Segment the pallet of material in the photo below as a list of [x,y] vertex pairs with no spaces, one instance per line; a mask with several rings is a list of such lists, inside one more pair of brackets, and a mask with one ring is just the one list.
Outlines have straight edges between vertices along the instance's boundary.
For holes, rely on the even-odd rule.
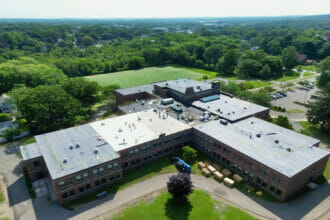
[[217,164],[213,164],[213,166],[216,170],[221,171],[221,170],[223,167]]
[[232,174],[231,171],[227,170],[229,169],[223,168],[225,169],[222,169],[221,173],[226,177],[230,176]]
[[223,179],[225,180],[223,181],[225,185],[230,186],[228,187],[232,187],[234,185],[235,181],[227,177]]
[[207,168],[203,168],[202,171],[203,175],[207,177],[208,177],[212,174],[211,173]]
[[242,177],[238,174],[234,174],[233,177],[234,180],[239,183],[243,181],[243,177]]
[[205,163],[201,162],[198,162],[198,166],[201,170],[202,169],[206,167]]
[[224,177],[225,176],[218,171],[217,171],[213,173],[215,179],[219,181],[222,181]]
[[213,166],[210,165],[206,168],[212,173],[213,173],[217,171]]

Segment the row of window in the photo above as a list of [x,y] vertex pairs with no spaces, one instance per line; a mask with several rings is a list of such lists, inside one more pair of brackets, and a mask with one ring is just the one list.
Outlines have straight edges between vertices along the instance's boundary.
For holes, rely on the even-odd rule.
[[[198,142],[197,145],[199,147],[203,150],[208,153],[212,152],[212,156],[225,164],[229,166],[230,165],[230,161],[226,158],[225,157],[221,157],[217,152],[213,151],[211,151],[211,149],[207,147],[202,145],[202,143]],[[253,165],[251,161],[245,160],[242,158],[244,157],[234,154],[234,161],[236,161],[241,164],[245,164],[250,170],[254,171],[255,169],[255,165]],[[261,168],[259,168],[258,171],[258,175],[268,178],[270,178],[271,175],[269,171]],[[283,182],[281,178],[274,175],[272,177],[272,182],[277,185],[282,186]],[[241,166],[234,162],[232,168],[239,173],[242,173],[242,169]],[[230,150],[224,147],[223,148],[223,152],[228,156],[231,152]],[[244,172],[246,172],[249,177],[249,179],[253,179],[254,175],[253,174],[249,175],[249,171],[245,170]],[[216,144],[216,149],[221,149],[221,145]]]
[[[72,190],[68,192],[64,192],[62,195],[62,199],[65,200],[70,198],[76,195],[76,194],[75,190]],[[79,194],[84,193],[86,191],[91,190],[91,184],[87,184],[84,186],[80,186],[78,189]],[[102,179],[97,180],[94,182],[94,186],[97,187],[104,185],[107,183],[107,179],[106,178],[102,178]],[[110,183],[114,181],[116,181],[120,179],[120,174],[118,173],[109,177],[109,181]]]
[[[87,172],[80,174],[75,177],[77,183],[82,183],[80,182],[85,181],[89,179],[89,173]],[[73,185],[73,183],[72,179],[69,179],[65,181],[60,181],[58,184],[61,190],[62,189],[63,189],[72,185]],[[93,170],[92,173],[94,177],[99,176],[100,176],[104,175],[105,171],[105,169],[104,167],[100,167]],[[118,168],[118,162],[112,162],[114,163],[109,163],[106,168],[110,171],[114,169]]]
[[[282,192],[280,191],[282,190],[278,189],[271,185],[269,189],[269,191],[275,195],[280,197]],[[267,189],[267,183],[259,178],[257,178],[256,183],[266,189]]]

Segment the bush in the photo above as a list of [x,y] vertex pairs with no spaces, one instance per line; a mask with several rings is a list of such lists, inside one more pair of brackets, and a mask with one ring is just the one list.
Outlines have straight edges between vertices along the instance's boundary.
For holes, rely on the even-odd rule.
[[35,198],[36,197],[34,188],[33,187],[30,179],[26,168],[24,166],[23,169],[23,173],[27,188],[28,188],[29,193],[32,198]]
[[9,128],[3,131],[3,137],[4,137],[8,140],[13,140],[14,136],[16,136],[20,134],[20,132],[18,128],[14,127],[13,128]]
[[289,129],[293,130],[293,127],[291,123],[290,123],[288,118],[286,117],[288,116],[284,116],[280,115],[275,119],[274,118],[274,123],[278,125],[286,128]]
[[5,113],[0,113],[0,122],[9,121],[11,120],[11,116],[9,114]]
[[189,163],[194,163],[197,158],[198,154],[197,156],[197,151],[189,146],[186,146],[182,148],[183,154],[182,153],[183,160]]
[[190,175],[186,173],[179,173],[178,175],[174,175],[169,178],[169,182],[167,182],[167,184],[168,192],[172,195],[174,199],[184,200],[192,191],[192,187],[193,187],[190,177]]

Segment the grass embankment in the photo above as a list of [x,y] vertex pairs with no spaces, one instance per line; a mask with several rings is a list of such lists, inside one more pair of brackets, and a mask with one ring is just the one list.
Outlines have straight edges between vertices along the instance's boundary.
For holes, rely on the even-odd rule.
[[118,220],[125,219],[141,219],[145,220],[152,219],[150,220],[157,219],[157,220],[166,219],[178,220],[185,219],[206,219],[210,220],[215,219],[257,219],[237,208],[225,205],[218,202],[212,200],[210,196],[206,193],[202,191],[198,190],[194,190],[192,194],[190,194],[186,202],[179,202],[173,199],[170,194],[166,192],[159,195],[153,202],[149,203],[142,201],[137,205],[133,207],[129,208],[125,210],[117,216],[112,219]]
[[300,72],[293,72],[295,73],[289,74],[283,75],[283,76],[277,79],[275,79],[275,81],[280,82],[285,82],[287,81],[296,79],[300,77]]
[[102,86],[107,86],[111,84],[118,84],[123,88],[141,85],[146,84],[157,81],[164,80],[171,80],[179,78],[189,78],[197,80],[201,80],[206,73],[201,73],[184,68],[168,66],[166,67],[153,67],[136,70],[131,70],[112,73],[87,76],[86,78],[90,79],[90,80],[98,82]]
[[300,124],[304,129],[300,132],[306,135],[314,137],[321,140],[322,141],[328,144],[330,144],[330,133],[324,132],[326,131],[322,132],[319,126],[315,126],[310,123],[311,122],[303,121],[299,121]]

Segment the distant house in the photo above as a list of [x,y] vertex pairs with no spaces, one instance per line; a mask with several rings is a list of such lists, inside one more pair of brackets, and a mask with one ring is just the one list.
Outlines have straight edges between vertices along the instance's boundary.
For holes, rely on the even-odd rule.
[[328,35],[324,35],[323,38],[324,41],[330,42],[330,34],[326,34]]
[[12,112],[13,108],[12,110],[12,105],[10,103],[10,99],[6,94],[2,94],[0,97],[0,111],[4,113],[8,113]]
[[303,64],[304,63],[305,63],[307,59],[307,55],[303,54],[298,54],[298,59],[299,63]]
[[312,65],[313,64],[313,60],[309,59],[307,59],[306,62],[308,65]]

